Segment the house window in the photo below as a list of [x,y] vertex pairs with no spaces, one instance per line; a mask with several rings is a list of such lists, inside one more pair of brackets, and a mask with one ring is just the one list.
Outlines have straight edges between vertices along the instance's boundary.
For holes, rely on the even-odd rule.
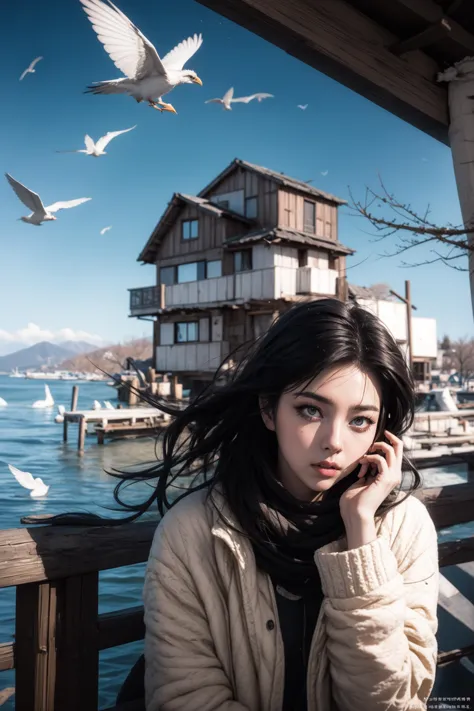
[[230,209],[229,206],[229,200],[222,200],[214,199],[213,202],[217,205],[223,209]]
[[162,267],[160,270],[160,283],[169,286],[174,284],[176,279],[175,270],[176,270],[175,266],[171,266],[167,267]]
[[244,250],[240,251],[234,252],[234,272],[240,272],[250,270],[252,269],[252,254],[251,250]]
[[191,220],[182,220],[182,239],[185,240],[198,239],[198,220],[195,219]]
[[179,322],[175,323],[175,343],[179,343],[194,342],[198,341],[198,321],[193,321],[191,322]]
[[212,261],[208,261],[206,267],[206,278],[213,278],[222,276],[222,260],[214,260]]
[[298,249],[298,267],[306,267],[308,264],[308,250],[306,249]]
[[305,200],[304,203],[304,231],[307,232],[315,233],[316,221],[316,204],[312,202]]
[[258,204],[256,195],[245,199],[245,216],[249,218],[256,218],[258,213]]
[[199,262],[195,262],[178,265],[177,270],[177,283],[183,283],[202,280],[206,278],[205,273],[206,261],[201,261]]

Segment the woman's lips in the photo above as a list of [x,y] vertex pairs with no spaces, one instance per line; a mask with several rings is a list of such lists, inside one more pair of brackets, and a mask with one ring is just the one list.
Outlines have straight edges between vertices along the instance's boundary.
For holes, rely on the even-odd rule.
[[339,474],[341,470],[339,469],[326,467],[318,465],[312,465],[315,470],[319,473],[324,476],[330,477],[334,477],[338,475]]

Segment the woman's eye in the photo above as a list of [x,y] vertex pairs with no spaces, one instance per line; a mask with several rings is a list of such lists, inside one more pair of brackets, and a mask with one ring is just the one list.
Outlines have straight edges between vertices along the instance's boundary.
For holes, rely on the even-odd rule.
[[352,424],[357,427],[361,427],[370,426],[370,424],[373,424],[373,421],[369,418],[365,416],[358,416],[352,420]]
[[307,405],[303,405],[296,408],[299,415],[305,418],[310,419],[316,417],[321,417],[321,411],[315,406]]

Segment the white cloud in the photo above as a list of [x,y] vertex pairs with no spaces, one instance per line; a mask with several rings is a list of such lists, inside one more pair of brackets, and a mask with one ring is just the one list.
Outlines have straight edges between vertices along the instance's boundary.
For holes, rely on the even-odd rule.
[[65,341],[85,341],[96,345],[100,345],[104,342],[100,336],[80,330],[76,330],[69,328],[64,328],[54,331],[42,328],[36,324],[29,322],[25,328],[21,328],[16,331],[8,331],[0,329],[0,344],[18,343],[27,346],[43,341],[58,343]]

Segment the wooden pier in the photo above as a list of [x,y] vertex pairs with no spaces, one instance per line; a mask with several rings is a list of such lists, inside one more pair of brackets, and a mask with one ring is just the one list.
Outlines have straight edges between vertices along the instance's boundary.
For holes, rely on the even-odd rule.
[[[146,562],[157,521],[147,521],[115,527],[64,527],[42,526],[0,531],[0,587],[16,586],[16,618],[15,641],[0,644],[0,670],[16,669],[15,711],[98,711],[99,651],[144,638],[143,607],[139,606],[98,615],[99,571]],[[474,573],[474,537],[439,544],[440,582],[439,614],[445,625],[439,629],[439,638],[447,635],[452,622],[462,624],[469,637],[467,644],[460,647],[439,646],[437,677],[446,674],[464,664],[464,673],[468,674],[469,656],[474,654],[474,577],[464,586],[472,599],[449,587],[449,571],[470,563]],[[425,502],[438,529],[474,521],[474,482],[420,490],[414,494]],[[136,701],[121,708],[144,709],[143,702]],[[450,691],[457,696],[466,695],[457,683]]]
[[99,443],[103,443],[104,436],[115,431],[116,436],[121,433],[131,435],[135,429],[135,437],[139,430],[147,430],[151,434],[168,425],[163,413],[156,408],[136,407],[135,408],[88,410],[72,410],[64,413],[63,432],[63,441],[68,442],[68,427],[70,423],[78,423],[78,452],[84,451],[85,437],[89,422],[97,425],[99,429],[98,437]]

